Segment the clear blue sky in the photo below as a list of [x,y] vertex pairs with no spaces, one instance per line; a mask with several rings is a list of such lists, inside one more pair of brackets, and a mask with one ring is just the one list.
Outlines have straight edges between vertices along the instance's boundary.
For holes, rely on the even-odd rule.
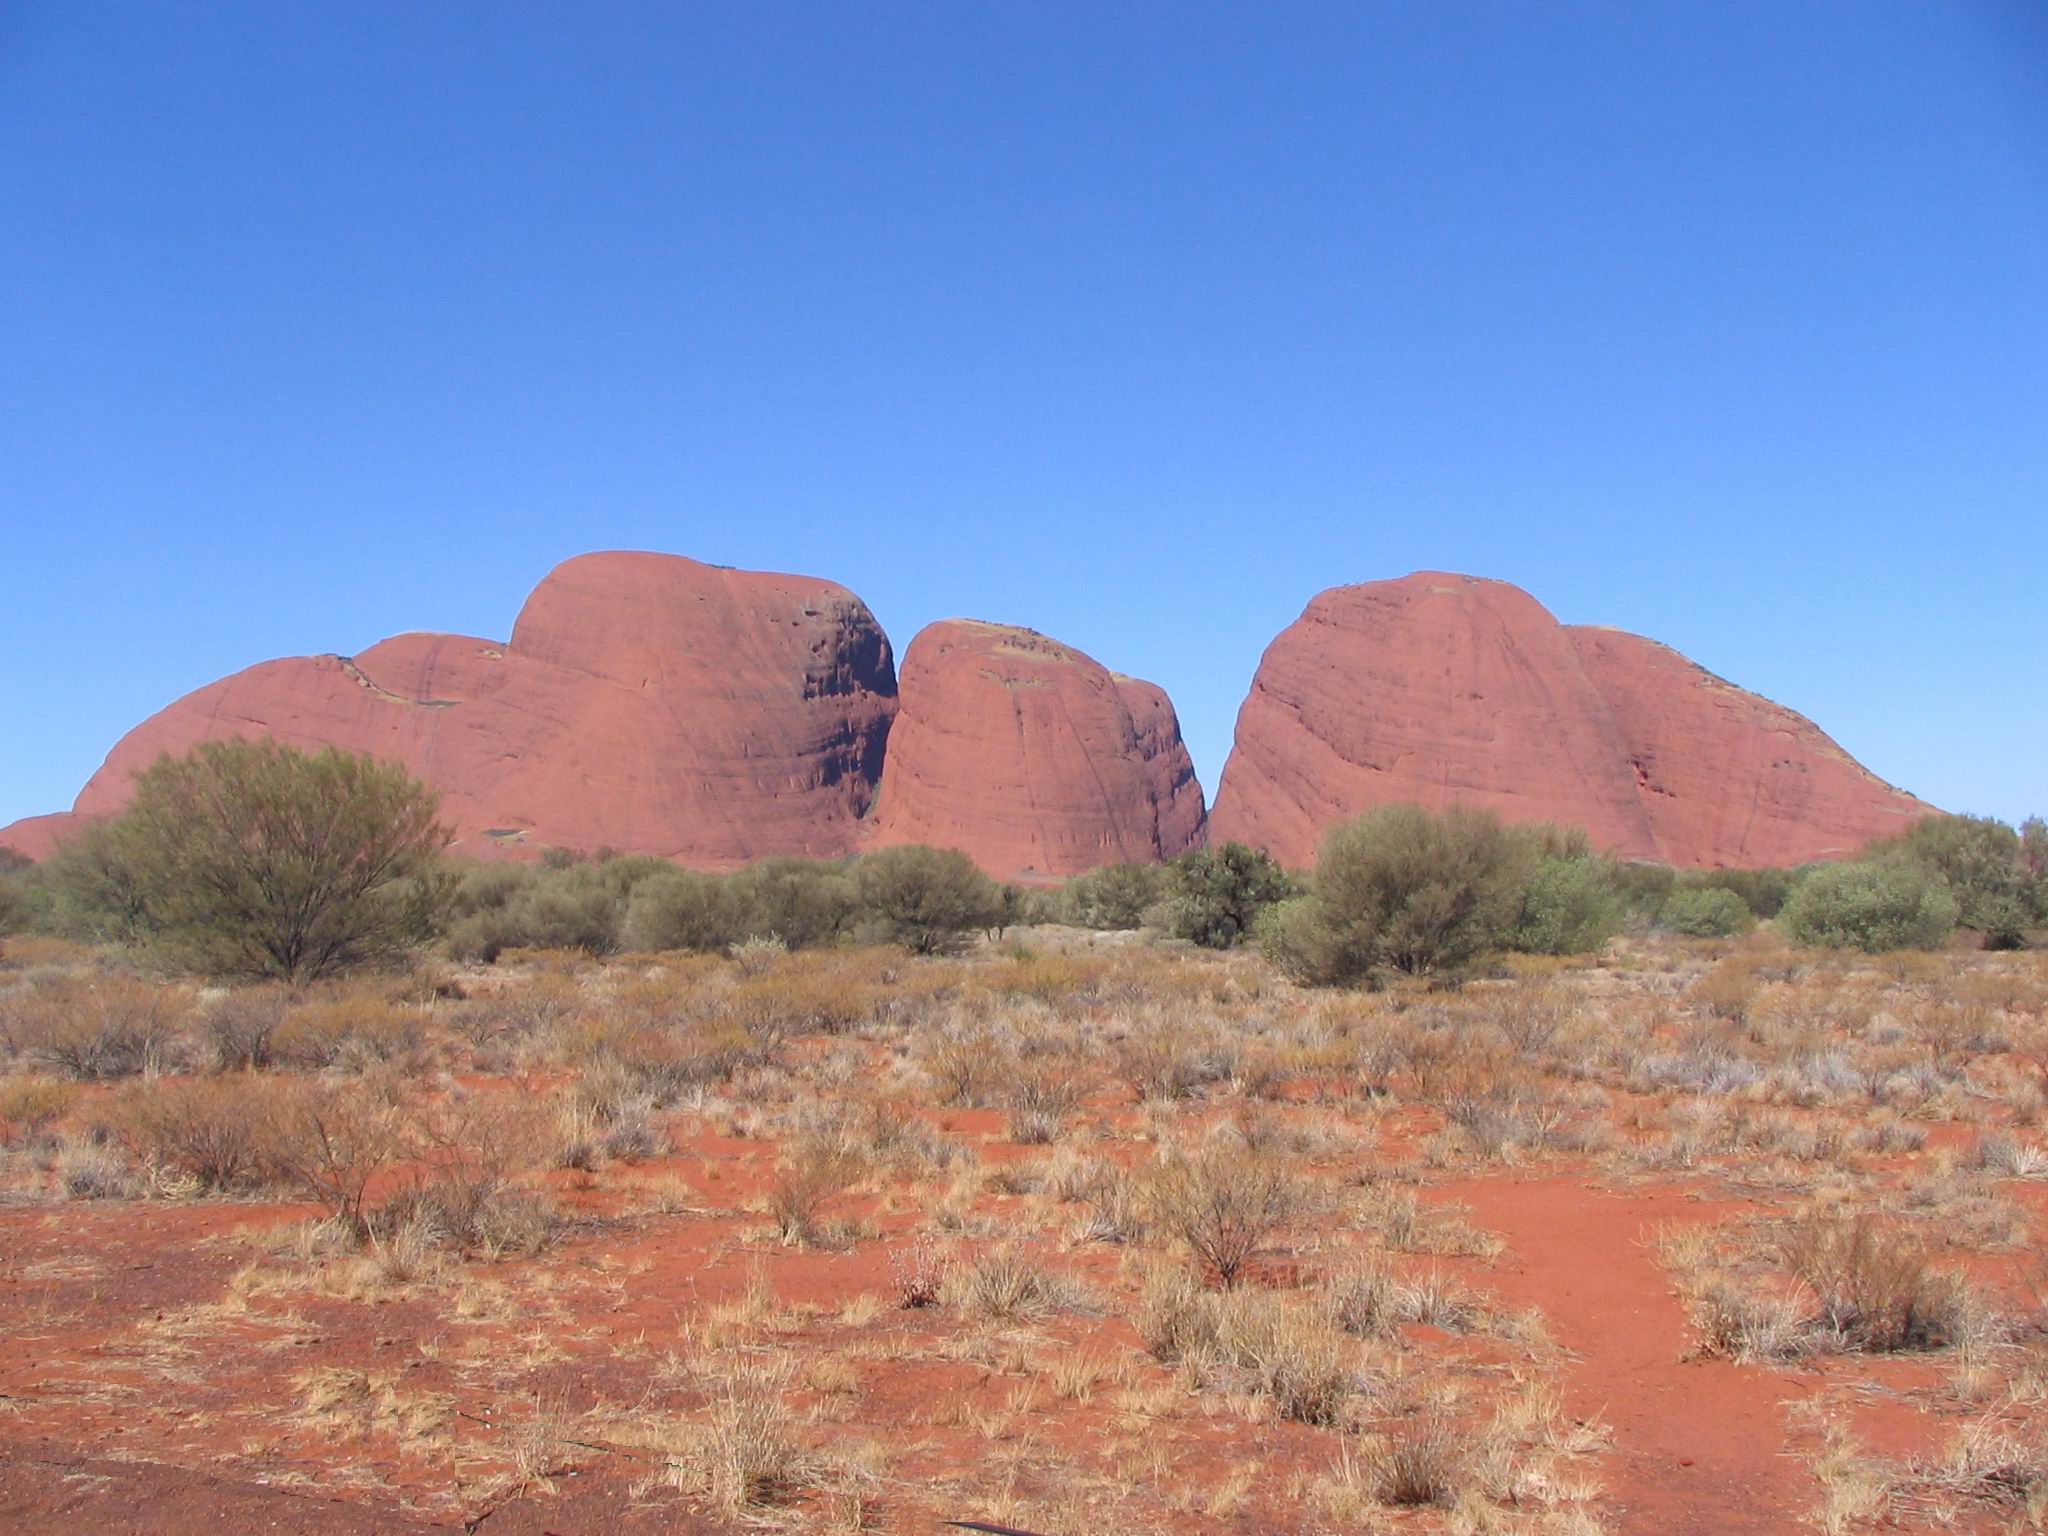
[[120,731],[181,692],[269,655],[358,648],[407,627],[505,636],[526,589],[560,557],[630,546],[837,578],[868,599],[901,649],[924,621],[956,613],[1033,625],[1168,688],[1211,793],[1259,652],[1320,587],[1442,566],[1518,581],[1565,619],[1630,627],[1811,715],[1877,772],[1948,807],[2019,817],[2048,798],[2048,9],[2032,0],[1245,4],[110,4],[0,2],[0,818],[65,807]]

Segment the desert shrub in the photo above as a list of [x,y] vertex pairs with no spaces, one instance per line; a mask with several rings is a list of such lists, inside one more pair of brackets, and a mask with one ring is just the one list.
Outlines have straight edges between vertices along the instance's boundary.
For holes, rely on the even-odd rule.
[[526,1176],[544,1160],[551,1139],[549,1119],[530,1102],[511,1096],[461,1095],[432,1116],[415,1118],[400,1130],[418,1165],[408,1183],[377,1210],[371,1225],[380,1236],[410,1231],[429,1234],[433,1241],[490,1257],[539,1251],[555,1233],[556,1217],[552,1199],[526,1182]]
[[238,987],[207,1003],[199,1012],[196,1031],[211,1066],[220,1072],[268,1067],[273,1062],[273,1041],[284,1022],[290,993],[280,986]]
[[325,989],[289,1004],[266,1042],[267,1053],[279,1063],[310,1068],[389,1061],[412,1052],[421,1042],[421,1016],[418,1009],[369,992]]
[[1060,916],[1078,926],[1101,930],[1131,930],[1144,924],[1147,912],[1168,897],[1173,879],[1165,866],[1157,864],[1117,863],[1098,867],[1068,881],[1059,894]]
[[[516,949],[576,950],[599,957],[615,953],[623,946],[639,947],[627,932],[627,918],[641,886],[685,874],[668,861],[650,856],[623,857],[604,851],[589,857],[551,848],[537,866],[473,865],[458,886],[448,930],[449,950],[455,957],[493,962],[504,951]],[[647,948],[688,947],[651,942]]]
[[[762,968],[714,995],[710,1005],[718,1018],[745,1030],[760,1041],[774,1042],[796,1034],[838,1035],[861,1024],[873,1014],[879,1000],[878,990],[866,978],[830,962],[837,957],[805,955],[785,956],[763,952],[757,957]],[[747,941],[757,946],[765,941]]]
[[1220,1353],[1232,1365],[1249,1376],[1255,1388],[1269,1396],[1282,1419],[1323,1427],[1336,1423],[1354,1387],[1342,1336],[1319,1311],[1270,1292],[1239,1291],[1209,1299],[1219,1315],[1216,1332]]
[[1728,937],[1747,930],[1755,920],[1752,910],[1735,891],[1721,887],[1693,886],[1676,889],[1665,901],[1657,917],[1660,925],[1672,932],[1693,937]]
[[674,867],[642,881],[634,890],[619,933],[625,948],[636,951],[721,951],[741,936],[740,913],[731,882],[723,877]]
[[65,1145],[55,1158],[54,1169],[59,1187],[70,1200],[130,1198],[138,1192],[138,1180],[130,1164],[113,1145],[101,1142],[82,1141]]
[[766,1048],[743,1028],[728,1022],[709,1020],[670,1026],[657,1023],[614,1018],[588,1020],[579,1025],[565,1044],[570,1059],[603,1068],[617,1079],[622,1095],[644,1101],[651,1108],[667,1108],[692,1092],[730,1079],[737,1071],[766,1059]]
[[1500,940],[1514,919],[1528,871],[1528,846],[1490,813],[1454,808],[1440,816],[1411,805],[1390,805],[1338,826],[1325,835],[1311,880],[1309,900],[1267,931],[1279,963],[1306,979],[1327,982],[1352,979],[1378,966],[1420,975],[1464,964]]
[[986,1029],[955,1024],[936,1030],[923,1040],[917,1062],[931,1084],[940,1103],[979,1108],[991,1102],[997,1081],[1007,1064]]
[[33,864],[7,845],[0,845],[0,935],[22,932],[31,927],[35,916],[34,902],[30,892]]
[[1451,1419],[1433,1412],[1400,1421],[1368,1444],[1364,1460],[1365,1480],[1380,1503],[1396,1506],[1450,1505],[1470,1479],[1477,1456],[1472,1436]]
[[1140,1099],[1169,1101],[1187,1098],[1204,1086],[1227,1078],[1230,1064],[1212,1032],[1169,1016],[1140,1018],[1114,1044],[1115,1071]]
[[1399,1289],[1392,1274],[1380,1263],[1362,1262],[1349,1265],[1330,1276],[1323,1293],[1324,1306],[1333,1322],[1347,1334],[1368,1339],[1390,1336],[1402,1319]]
[[2023,879],[2032,893],[2033,916],[2037,921],[2048,922],[2048,820],[2036,815],[2023,820],[2018,832],[2019,840],[2018,861]]
[[502,951],[519,943],[510,910],[540,875],[536,866],[506,862],[449,861],[449,866],[456,874],[445,931],[447,949],[456,959],[494,962]]
[[1019,1061],[1004,1075],[1000,1095],[1009,1112],[1009,1132],[1012,1140],[1024,1144],[1047,1144],[1058,1140],[1082,1094],[1084,1080],[1069,1062],[1060,1059],[1037,1057]]
[[141,907],[140,927],[149,941],[177,960],[214,975],[274,977],[299,982],[394,957],[430,939],[448,908],[453,886],[437,862],[450,834],[436,821],[437,797],[396,766],[332,748],[309,754],[268,739],[206,742],[182,758],[163,757],[137,777],[134,799],[107,832]]
[[1279,1158],[1215,1142],[1195,1151],[1169,1150],[1150,1171],[1145,1186],[1150,1218],[1179,1241],[1227,1288],[1238,1285],[1259,1248],[1303,1214],[1309,1203],[1307,1189],[1300,1177]]
[[1746,1021],[1762,987],[1754,966],[1733,955],[1715,964],[1694,981],[1688,991],[1689,999],[1712,1017],[1738,1023]]
[[1069,1281],[1036,1262],[1023,1249],[1004,1243],[968,1259],[955,1261],[946,1267],[940,1297],[943,1303],[982,1318],[1003,1321],[1034,1318],[1073,1306],[1077,1290]]
[[99,820],[78,825],[39,866],[32,877],[44,904],[43,921],[53,933],[87,942],[128,945],[143,943],[148,933],[147,910],[137,864],[136,829],[122,821]]
[[1903,862],[1825,865],[1806,876],[1787,901],[1778,923],[1796,943],[1831,948],[1852,948],[1874,953],[1909,948],[1937,948],[1954,928],[1959,910],[1956,899],[1938,877]]
[[231,1082],[218,1078],[175,1079],[128,1085],[112,1105],[111,1122],[116,1134],[145,1165],[186,1176],[209,1190],[229,1191],[256,1183],[265,1173],[262,1116],[268,1085],[245,1079]]
[[1134,1321],[1143,1344],[1161,1363],[1190,1366],[1205,1378],[1268,1395],[1281,1418],[1314,1425],[1334,1424],[1355,1386],[1346,1358],[1343,1336],[1324,1310],[1277,1293],[1255,1290],[1205,1292],[1184,1270],[1160,1269],[1149,1275]]
[[2023,855],[2028,850],[2022,834],[2004,822],[1992,817],[1940,815],[1924,818],[1899,835],[1872,844],[1864,853],[1865,860],[1920,870],[1940,880],[1956,900],[1958,923],[1983,934],[1988,948],[2018,948],[2024,943],[2026,928],[2042,908],[2041,877]]
[[[1404,1061],[1414,1080],[1416,1098],[1439,1109],[1448,1123],[1463,1133],[1473,1150],[1488,1159],[1506,1156],[1521,1148],[1539,1145],[1548,1137],[1555,1116],[1542,1099],[1537,1080],[1525,1061],[1484,1036],[1472,1031],[1442,1030],[1420,1034],[1408,1042]],[[1509,1026],[1528,1025],[1532,1037],[1540,1037],[1545,1020],[1540,1013],[1518,1019],[1509,1014],[1503,1021]]]
[[1524,1055],[1535,1055],[1547,1049],[1557,1037],[1568,1017],[1569,1007],[1566,994],[1558,988],[1545,985],[1516,985],[1491,995],[1482,1003],[1482,1016],[1497,1029],[1510,1046]]
[[866,1170],[860,1158],[843,1143],[827,1138],[811,1137],[798,1142],[783,1160],[768,1188],[767,1207],[780,1242],[797,1247],[836,1246],[843,1242],[848,1230],[843,1223],[827,1223],[823,1217],[824,1206],[859,1182]]
[[1925,1245],[1899,1225],[1865,1215],[1847,1219],[1810,1219],[1795,1224],[1784,1236],[1779,1248],[1783,1262],[1813,1293],[1820,1310],[1820,1323],[1850,1347],[1878,1353],[1938,1347],[1955,1339],[1967,1321],[1973,1303],[1965,1281],[1954,1271],[1934,1266]]
[[1098,958],[1060,953],[1022,950],[976,965],[963,990],[969,993],[984,991],[1006,998],[1027,998],[1053,1008],[1066,1008],[1082,1002],[1100,986],[1107,972],[1107,962]]
[[1253,934],[1262,951],[1287,977],[1308,986],[1337,986],[1361,979],[1374,968],[1374,950],[1363,934],[1333,921],[1327,908],[1313,895],[1302,895],[1269,905],[1260,912]]
[[782,1400],[794,1377],[794,1366],[785,1359],[738,1360],[716,1380],[702,1425],[677,1448],[682,1454],[671,1461],[672,1472],[693,1480],[727,1519],[736,1519],[761,1506],[772,1504],[794,1493],[804,1480],[810,1461],[789,1428],[793,1418]]
[[860,859],[854,867],[854,885],[859,905],[858,927],[872,938],[898,943],[916,954],[939,954],[957,951],[974,932],[993,926],[1000,915],[998,887],[961,851],[909,844],[879,850]]
[[153,984],[126,975],[72,976],[19,990],[0,1003],[0,1033],[29,1061],[78,1080],[104,1080],[170,1065],[178,1044],[180,1028],[190,1010],[190,998],[182,988]]
[[1295,894],[1294,881],[1266,852],[1233,842],[1219,847],[1191,850],[1175,857],[1168,866],[1170,887],[1165,913],[1166,928],[1172,935],[1209,948],[1230,948],[1251,934],[1262,910]]
[[1623,909],[1608,862],[1590,854],[1566,858],[1542,858],[1521,890],[1512,919],[1503,936],[1506,947],[1520,952],[1552,955],[1587,954],[1597,950],[1621,930]]
[[907,1249],[892,1254],[890,1258],[891,1275],[898,1308],[906,1311],[938,1306],[945,1292],[946,1278],[952,1264],[951,1258],[938,1244],[927,1238],[919,1238]]
[[370,1185],[385,1169],[418,1151],[413,1120],[395,1086],[360,1080],[338,1083],[299,1079],[284,1083],[265,1105],[260,1129],[265,1167],[271,1176],[298,1189],[359,1240],[371,1235],[366,1203]]
[[1678,873],[1667,865],[1644,862],[1615,863],[1612,873],[1615,890],[1626,912],[1653,918],[1678,883]]
[[772,937],[792,950],[833,944],[849,931],[855,919],[858,896],[848,865],[789,858],[771,858],[754,864],[727,878],[736,912],[734,940]]
[[1734,894],[1754,917],[1762,920],[1776,917],[1800,878],[1797,871],[1781,868],[1728,869],[1687,871],[1675,876],[1673,891],[1726,891]]
[[38,1076],[11,1076],[0,1079],[0,1122],[8,1127],[9,1135],[5,1140],[39,1140],[77,1104],[83,1091],[75,1082]]

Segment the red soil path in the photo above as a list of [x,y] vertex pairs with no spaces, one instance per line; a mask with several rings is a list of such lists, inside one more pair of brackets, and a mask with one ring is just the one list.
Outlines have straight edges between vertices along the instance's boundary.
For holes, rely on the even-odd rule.
[[1614,1445],[1603,1461],[1610,1503],[1602,1510],[1613,1531],[1654,1536],[1778,1536],[1798,1528],[1819,1497],[1817,1485],[1788,1446],[1793,1431],[1781,1404],[1809,1390],[1795,1380],[1716,1359],[1687,1359],[1690,1336],[1685,1312],[1650,1243],[1654,1228],[1667,1221],[1710,1221],[1726,1208],[1676,1191],[1610,1192],[1567,1179],[1490,1179],[1448,1185],[1444,1192],[1472,1209],[1474,1222],[1505,1237],[1509,1249],[1488,1279],[1506,1302],[1541,1307],[1556,1342],[1576,1355],[1561,1384],[1569,1411],[1609,1426]]

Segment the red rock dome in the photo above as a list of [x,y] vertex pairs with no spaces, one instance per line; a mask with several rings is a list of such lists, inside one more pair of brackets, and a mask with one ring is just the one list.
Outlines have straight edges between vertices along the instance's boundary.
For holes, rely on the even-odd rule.
[[306,747],[334,745],[398,761],[437,790],[462,852],[612,846],[720,869],[772,854],[827,856],[848,853],[877,781],[896,694],[889,644],[870,611],[842,586],[809,578],[734,571],[659,553],[596,553],[565,561],[530,594],[509,644],[453,635],[401,634],[353,657],[326,655],[265,662],[183,697],[124,736],[77,799],[77,815],[104,816],[126,803],[135,771],[211,738],[266,735]]
[[1422,571],[1403,578],[1326,590],[1268,647],[1243,706],[1211,819],[1211,837],[1264,846],[1289,865],[1308,865],[1327,826],[1375,805],[1406,801],[1440,809],[1457,803],[1494,810],[1508,821],[1582,825],[1604,851],[1687,866],[1788,864],[1847,853],[1933,809],[1869,775],[1804,718],[1722,683],[1665,647],[1617,632],[1565,627],[1527,593],[1502,581]]
[[1718,678],[1662,643],[1609,628],[1571,627],[1567,631],[1582,663],[1614,713],[1653,835],[1668,862],[1689,866],[1744,867],[1781,866],[1853,855],[1873,839],[1891,835],[1935,808],[1885,783],[1849,756],[1810,719]]
[[1202,798],[1171,704],[1158,687],[1112,674],[1090,656],[1028,629],[952,619],[923,628],[904,653],[899,713],[892,730],[873,828],[874,844],[918,842],[963,848],[987,871],[1007,879],[1057,879],[1110,862],[1160,860],[1197,844],[1204,821]]

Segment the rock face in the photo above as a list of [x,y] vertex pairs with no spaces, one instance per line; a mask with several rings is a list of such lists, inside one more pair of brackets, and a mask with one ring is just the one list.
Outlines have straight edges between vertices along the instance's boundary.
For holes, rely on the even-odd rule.
[[[531,592],[508,641],[405,633],[358,653],[266,661],[180,699],[121,738],[70,812],[0,827],[0,843],[41,858],[70,825],[120,810],[140,769],[212,738],[268,735],[304,747],[334,745],[396,760],[437,790],[462,853],[525,855],[547,846],[660,854],[703,869],[726,869],[773,854],[832,858],[910,840],[962,848],[999,878],[1054,880],[1112,861],[1165,859],[1204,840],[1204,804],[1167,695],[1031,630],[952,619],[921,631],[904,658],[900,698],[888,640],[868,608],[843,587],[811,578],[734,571],[673,556],[613,551],[565,561]],[[1323,592],[1268,648],[1244,705],[1207,834],[1264,846],[1289,865],[1309,864],[1327,826],[1378,803],[1471,804],[1516,820],[1581,825],[1610,853],[1686,866],[1760,866],[1842,856],[1934,809],[1873,777],[1807,719],[1726,683],[1658,643],[1607,629],[1562,626],[1528,594],[1501,581],[1425,572]]]
[[1567,630],[1587,675],[1606,697],[1621,730],[1651,832],[1667,859],[1678,864],[1745,867],[1786,865],[1853,854],[1874,838],[1892,834],[1935,809],[1875,777],[1806,717],[1720,679],[1665,645],[1623,631],[1573,626]]
[[304,747],[335,745],[398,761],[441,793],[443,813],[465,853],[553,845],[656,853],[709,869],[775,854],[826,856],[848,852],[873,793],[896,700],[890,645],[867,607],[842,587],[809,578],[732,571],[665,554],[599,553],[567,560],[539,584],[520,613],[510,644],[439,634],[401,634],[353,657],[326,655],[265,662],[185,696],[123,737],[77,799],[74,813],[91,818],[120,809],[136,771],[211,738],[268,735]]
[[1170,702],[1156,686],[1112,675],[1088,657],[1031,632],[955,621],[923,631],[906,661],[903,717],[889,642],[865,604],[842,587],[812,578],[733,571],[663,554],[599,553],[565,561],[532,591],[507,642],[439,634],[400,634],[353,656],[325,655],[267,661],[188,694],[122,737],[69,812],[0,828],[0,842],[39,859],[76,820],[115,814],[130,798],[134,773],[212,738],[270,736],[307,749],[333,745],[399,762],[438,792],[463,854],[528,856],[547,846],[659,854],[702,869],[726,869],[769,856],[841,857],[884,842],[927,841],[965,849],[990,872],[1006,878],[1059,878],[1112,860],[1164,858],[1201,840],[1205,808]]
[[920,630],[905,653],[900,680],[900,711],[892,729],[872,835],[873,845],[918,842],[963,848],[986,870],[1004,879],[1055,879],[1111,862],[1160,860],[1198,844],[1205,820],[1202,799],[1171,703],[1155,685],[1112,674],[1091,657],[1028,629],[950,619]]
[[1494,810],[1508,821],[1580,824],[1606,852],[1687,867],[1789,864],[1847,853],[1933,809],[1874,778],[1806,719],[1722,682],[1663,646],[1618,632],[1562,626],[1529,595],[1506,583],[1436,571],[1325,591],[1267,649],[1242,710],[1211,820],[1211,838],[1263,845],[1289,865],[1308,865],[1324,828],[1374,805],[1406,801],[1440,809],[1456,803]]

